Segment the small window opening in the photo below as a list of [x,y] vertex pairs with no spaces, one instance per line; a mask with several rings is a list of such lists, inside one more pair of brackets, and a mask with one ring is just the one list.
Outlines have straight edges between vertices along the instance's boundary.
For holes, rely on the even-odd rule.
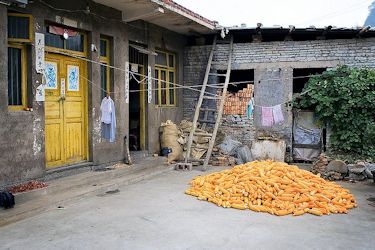
[[[228,92],[232,93],[236,93],[244,88],[246,88],[248,84],[254,84],[254,71],[255,70],[252,69],[248,70],[232,70],[231,72],[230,79],[230,83],[228,86]],[[220,76],[219,79],[219,83],[224,83],[225,81],[225,76]],[[218,71],[218,74],[224,74],[227,72],[225,71]]]
[[[85,52],[85,47],[86,35],[83,33],[75,30],[60,26],[47,25],[46,27],[45,38],[45,42],[46,46],[67,50],[79,52]],[[66,33],[68,34],[68,38],[66,40],[62,35]]]
[[293,93],[302,93],[303,90],[305,86],[309,80],[311,75],[313,75],[322,74],[325,70],[326,72],[326,68],[303,68],[299,69],[294,69],[293,72]]
[[[253,69],[249,70],[231,70],[230,83],[228,86],[228,91],[226,100],[224,106],[224,115],[247,115],[252,117],[252,112],[249,113],[249,104],[253,96],[254,87],[254,70]],[[225,77],[220,75],[219,79],[219,83],[225,83]],[[219,74],[224,74],[226,71],[218,71]]]

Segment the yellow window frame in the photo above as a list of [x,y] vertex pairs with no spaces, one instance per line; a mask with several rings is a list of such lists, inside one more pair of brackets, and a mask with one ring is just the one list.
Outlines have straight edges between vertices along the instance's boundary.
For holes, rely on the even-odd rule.
[[[109,66],[110,66],[110,40],[106,38],[100,38],[100,41],[105,41],[106,43],[106,56],[100,56],[100,63],[108,65],[107,67],[106,65],[106,70],[107,72],[106,77],[107,75],[106,84],[106,90],[105,90],[107,93],[110,92],[111,88],[110,84],[111,78],[111,70]],[[100,55],[100,50],[99,53]]]
[[8,47],[14,48],[21,49],[21,85],[22,105],[9,105],[8,103],[8,110],[13,111],[17,111],[24,110],[27,106],[27,64],[26,45],[22,44],[8,43]]
[[[158,101],[157,105],[161,107],[175,107],[176,105],[176,89],[174,85],[175,84],[176,84],[176,55],[173,53],[168,52],[159,50],[156,50],[156,53],[162,53],[166,55],[166,65],[155,64],[155,68],[158,72]],[[165,71],[166,73],[166,104],[162,104],[161,95],[162,97],[162,88],[161,75],[161,71]],[[170,89],[172,88],[174,89],[173,96],[173,104],[171,104],[170,95]],[[169,61],[171,55],[173,59],[173,67],[169,67],[170,63]],[[174,77],[173,81],[171,81],[170,77],[170,73],[173,73],[173,77]],[[173,82],[174,84],[170,84],[170,82]]]
[[27,42],[32,42],[33,40],[33,16],[29,14],[15,13],[9,13],[6,15],[10,16],[19,17],[25,17],[29,18],[29,39],[12,38],[8,38],[8,42],[20,42],[18,43]]
[[[82,35],[83,35],[83,52],[80,51],[76,51],[63,48],[59,48],[51,46],[45,46],[45,50],[46,52],[59,53],[63,55],[68,55],[66,56],[72,55],[76,56],[87,57],[88,51],[87,34],[84,32],[77,30],[77,32]],[[64,42],[64,47],[66,47],[65,40]]]

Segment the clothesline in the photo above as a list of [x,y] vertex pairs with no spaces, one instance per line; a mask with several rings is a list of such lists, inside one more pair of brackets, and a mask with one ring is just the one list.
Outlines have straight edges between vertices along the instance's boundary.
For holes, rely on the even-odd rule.
[[[109,92],[102,88],[101,87],[100,85],[95,83],[84,76],[82,75],[79,76],[81,77],[90,83],[94,86],[95,86],[101,90],[107,93],[115,94],[114,93],[116,92]],[[289,100],[272,106],[265,106],[253,104],[254,107],[267,108],[273,108],[277,106],[285,104],[290,102],[293,101],[293,98]],[[298,95],[299,96],[300,96],[304,95],[310,91],[310,90],[303,92]],[[152,91],[157,91],[160,89],[152,89]],[[178,89],[183,87],[175,87],[175,89]],[[131,90],[128,92],[133,93],[135,93]],[[163,89],[169,89],[167,88],[160,88]],[[149,91],[147,90],[141,90],[144,91]],[[138,92],[137,90],[136,92]]]
[[[255,107],[262,107],[260,108],[265,107],[270,108],[285,104],[290,103],[292,101],[293,101],[294,98],[292,96],[292,99],[286,101],[275,105],[269,106],[263,106],[254,104]],[[297,95],[300,96],[304,95],[310,91],[311,90],[308,90],[301,93]]]
[[[126,70],[124,69],[113,66],[103,63],[86,58],[75,55],[71,53],[64,52],[58,51],[60,52],[52,52],[55,53],[60,54],[83,60],[88,62],[93,63],[110,68],[116,70],[123,71],[121,72],[126,72]],[[143,80],[150,78],[153,80],[163,82],[173,86],[182,86],[182,88],[190,89],[191,90],[200,92],[200,90],[194,89],[192,88],[200,88],[203,86],[201,85],[186,86],[180,84],[158,79],[153,77],[149,77],[148,75],[141,74],[130,71],[128,72],[139,76],[143,76],[145,79]],[[289,77],[283,78],[284,80],[291,79],[299,79],[308,78],[312,76],[312,75],[305,75],[307,76],[303,76]],[[228,84],[234,85],[235,84],[250,83],[254,83],[254,80],[250,80],[248,81],[234,82]],[[280,78],[273,78],[275,79],[270,78],[272,79],[259,80],[259,82],[274,81],[280,81]],[[224,84],[222,83],[218,83],[216,84],[207,84],[207,87],[220,86],[224,86]],[[136,90],[133,92],[142,92],[142,90]],[[213,95],[215,95],[209,92],[206,92],[206,94]],[[314,76],[318,76],[322,74],[315,74],[317,75],[313,75]],[[144,83],[142,84],[146,84],[148,83]]]
[[[132,78],[137,78],[133,75],[137,75],[143,77],[148,80],[149,79],[156,81],[158,81],[166,83],[175,85],[175,86],[187,89],[194,91],[200,92],[200,90],[192,88],[191,86],[185,86],[180,84],[168,82],[164,80],[160,80],[156,78],[145,75],[142,74],[129,71],[129,73],[134,77]],[[217,95],[213,93],[207,92],[206,93],[206,94],[211,95],[216,97]],[[138,91],[142,91],[140,90],[135,90]],[[170,88],[165,88],[168,89]]]
[[[195,85],[187,86],[176,83],[170,82],[152,77],[142,74],[130,71],[128,71],[131,76],[136,80],[138,84],[149,84],[144,82],[149,79],[149,78],[154,81],[158,81],[162,82],[167,83],[174,86],[174,89],[187,89],[198,92],[202,90],[194,88],[202,88],[202,85]],[[69,53],[63,52],[52,52],[55,53],[60,54],[68,56],[85,61],[107,67],[124,72],[128,72],[126,70],[113,66],[96,61],[92,60],[82,57]],[[95,83],[84,76],[80,76],[93,85],[95,85],[103,91],[110,93],[115,93],[115,91],[108,91],[104,89],[98,84]],[[254,83],[253,79],[248,81],[244,81],[234,82],[228,83],[231,85],[237,85],[245,83]],[[304,76],[288,77],[282,79],[298,79],[311,77],[311,75]],[[219,83],[215,84],[207,84],[207,87],[215,87],[224,86],[224,83]],[[146,89],[141,90],[129,90],[129,93],[145,92],[150,90]],[[259,82],[266,81],[280,81],[280,78],[271,79],[267,79],[259,80]],[[170,89],[170,87],[163,88],[152,88],[152,91],[156,91]],[[210,95],[215,97],[219,97],[218,95],[205,91],[205,94]],[[143,80],[138,80],[135,75],[143,77]],[[289,102],[293,100],[289,100],[279,104],[281,105]],[[254,104],[254,107],[266,107],[262,106]],[[298,95],[301,96],[307,93],[307,91]],[[322,74],[317,74],[313,76],[318,76]]]

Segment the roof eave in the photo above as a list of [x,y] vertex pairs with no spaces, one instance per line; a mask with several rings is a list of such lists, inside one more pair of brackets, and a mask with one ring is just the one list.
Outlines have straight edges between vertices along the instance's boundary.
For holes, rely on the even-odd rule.
[[212,31],[216,30],[216,26],[217,27],[214,22],[208,22],[187,13],[175,7],[165,3],[163,1],[157,0],[150,0],[150,1],[159,5],[169,10],[187,18],[207,28]]

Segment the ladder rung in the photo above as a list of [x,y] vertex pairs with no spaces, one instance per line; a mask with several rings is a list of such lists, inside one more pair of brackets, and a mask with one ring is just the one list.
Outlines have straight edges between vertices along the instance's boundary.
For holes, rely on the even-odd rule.
[[197,136],[208,137],[212,137],[212,134],[208,133],[199,132],[195,132],[194,135]]
[[215,43],[220,44],[230,44],[230,41],[226,40],[217,40],[217,42]]
[[216,73],[209,73],[209,75],[216,76],[226,76],[226,74]]
[[216,109],[208,108],[201,108],[200,111],[204,112],[208,111],[206,112],[217,112],[217,110]]
[[217,121],[207,120],[198,120],[200,123],[204,123],[215,124],[216,122]]
[[213,96],[203,96],[203,98],[208,99],[214,100],[218,100],[222,98],[221,97]]

